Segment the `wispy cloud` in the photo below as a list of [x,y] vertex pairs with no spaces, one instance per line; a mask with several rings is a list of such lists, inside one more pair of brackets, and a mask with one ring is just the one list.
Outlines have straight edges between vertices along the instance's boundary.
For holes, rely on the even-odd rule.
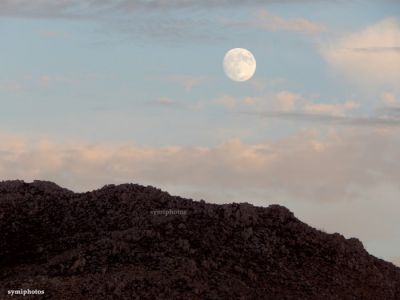
[[276,15],[264,9],[257,11],[254,17],[249,20],[242,21],[229,19],[223,21],[224,24],[229,26],[244,27],[248,27],[255,28],[267,31],[275,32],[279,31],[294,32],[299,33],[314,34],[324,32],[329,29],[324,24],[317,22],[312,21],[301,17],[289,19]]
[[385,106],[392,107],[398,106],[400,104],[399,101],[394,93],[388,92],[386,92],[382,94],[382,101]]
[[51,39],[60,38],[64,38],[69,37],[69,33],[62,31],[53,31],[49,30],[51,31],[47,31],[41,32],[40,36]]
[[304,100],[301,94],[295,93],[288,91],[284,90],[276,93],[268,93],[262,96],[249,96],[241,98],[234,97],[229,95],[224,95],[214,100],[213,103],[214,104],[220,105],[230,110],[237,110],[251,109],[254,111],[263,111],[268,109],[273,110],[291,111],[295,110],[297,106],[301,104]]
[[[185,40],[190,37],[191,40],[219,42],[227,39],[227,32],[237,30],[236,25],[252,27],[272,31],[287,31],[305,33],[317,33],[327,30],[324,25],[301,17],[288,19],[275,15],[263,10],[252,20],[239,23],[235,21],[222,22],[219,18],[203,13],[210,9],[227,8],[246,6],[258,9],[262,5],[281,2],[277,0],[254,0],[250,1],[230,0],[172,0],[168,1],[160,0],[104,0],[100,1],[84,0],[64,0],[60,1],[48,0],[33,1],[29,0],[2,0],[0,4],[0,17],[17,17],[86,20],[95,21],[101,27],[100,32],[116,32],[120,34],[118,41],[131,41],[133,37],[137,40],[142,39],[154,38],[165,43],[175,45],[177,40]],[[46,32],[45,37],[60,37],[59,32]],[[285,3],[295,3],[299,0],[286,0]]]
[[6,81],[4,82],[0,82],[0,92],[17,92],[22,90],[23,89],[23,85],[21,83],[13,81]]
[[304,112],[306,113],[315,114],[319,114],[335,116],[345,116],[348,111],[356,109],[360,107],[360,104],[357,103],[353,101],[347,101],[343,103],[313,103],[309,102],[304,105]]
[[194,87],[198,86],[208,80],[205,76],[182,75],[181,75],[171,75],[164,77],[163,80],[181,85],[185,88],[186,91],[191,91]]
[[38,82],[40,86],[44,87],[48,87],[54,84],[79,84],[82,80],[78,77],[67,76],[63,75],[46,74],[38,77]]
[[[253,0],[249,1],[237,0],[205,0],[201,1],[195,0],[171,0],[167,1],[163,0],[105,0],[98,1],[88,0],[62,0],[58,1],[52,0],[42,0],[38,1],[26,0],[2,0],[0,3],[0,15],[7,16],[51,17],[80,17],[89,16],[94,17],[102,14],[117,13],[125,14],[137,11],[149,10],[156,11],[161,11],[168,9],[204,8],[211,8],[241,6],[245,5],[247,6],[281,2],[277,0]],[[285,0],[286,3],[295,3],[299,0]]]
[[378,47],[360,48],[353,48],[352,50],[357,52],[370,53],[377,53],[394,52],[400,52],[400,46],[398,47]]
[[400,24],[396,18],[390,18],[371,26],[360,32],[353,33],[331,43],[325,43],[321,48],[321,53],[330,65],[347,75],[350,79],[368,86],[376,86],[389,85],[398,90],[400,79]]
[[250,113],[265,114],[271,117],[273,116],[277,117],[280,115],[287,117],[291,116],[299,118],[303,115],[304,119],[309,115],[314,119],[333,119],[348,116],[351,111],[355,111],[360,108],[360,104],[352,100],[348,100],[342,103],[328,103],[311,101],[300,94],[285,90],[282,91],[274,93],[268,93],[263,96],[254,97],[250,96],[241,98],[236,98],[232,96],[226,95],[217,99],[214,103],[219,104],[230,110],[238,112],[245,111]]
[[258,28],[263,29],[269,31],[284,31],[306,33],[310,33],[312,34],[327,31],[327,27],[323,24],[316,22],[303,18],[286,19],[277,15],[275,15],[266,10],[263,10],[258,13],[256,18],[254,21],[250,21],[248,24]]
[[[368,116],[362,117],[349,116],[333,115],[317,113],[297,112],[273,111],[266,111],[264,112],[242,112],[242,114],[255,115],[260,117],[286,120],[307,122],[318,123],[325,123],[335,125],[357,126],[368,127],[400,127],[400,115],[396,117],[392,116]],[[393,112],[393,109],[389,110]]]
[[170,98],[166,97],[162,97],[160,98],[150,102],[152,104],[165,107],[181,107],[180,103]]

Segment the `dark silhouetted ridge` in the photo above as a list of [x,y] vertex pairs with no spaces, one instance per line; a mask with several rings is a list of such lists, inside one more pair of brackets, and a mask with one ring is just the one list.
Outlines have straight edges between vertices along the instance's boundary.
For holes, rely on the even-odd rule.
[[340,234],[328,234],[315,229],[298,220],[290,210],[278,205],[272,205],[266,208],[256,207],[247,203],[218,205],[171,196],[159,189],[132,184],[108,185],[92,192],[74,193],[49,182],[37,181],[30,183],[19,181],[5,181],[0,183],[0,299],[7,299],[7,289],[41,289],[45,291],[45,296],[24,296],[28,299],[142,299],[298,299],[351,299],[400,300],[400,269],[391,264],[368,254],[358,239],[346,239]]

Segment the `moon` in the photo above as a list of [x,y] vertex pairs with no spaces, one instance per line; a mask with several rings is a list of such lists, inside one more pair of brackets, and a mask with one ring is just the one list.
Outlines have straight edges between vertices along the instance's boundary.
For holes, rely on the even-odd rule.
[[228,51],[225,55],[223,63],[224,72],[231,80],[239,82],[243,82],[248,80],[252,78],[255,73],[256,69],[256,60],[252,53],[249,50],[241,48],[235,48]]

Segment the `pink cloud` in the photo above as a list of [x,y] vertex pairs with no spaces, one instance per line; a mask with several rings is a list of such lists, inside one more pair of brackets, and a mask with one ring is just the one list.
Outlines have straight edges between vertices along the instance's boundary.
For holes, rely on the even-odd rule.
[[31,140],[20,137],[2,136],[0,164],[0,177],[5,178],[16,178],[29,179],[44,178],[57,181],[69,187],[80,190],[91,189],[110,182],[126,182],[135,181],[157,185],[175,185],[199,188],[235,188],[260,189],[280,191],[297,198],[319,201],[328,201],[344,199],[358,190],[368,189],[383,183],[399,188],[400,174],[397,167],[390,161],[396,161],[400,150],[397,128],[384,131],[345,130],[324,136],[317,131],[305,131],[277,141],[254,144],[247,144],[237,139],[232,139],[214,147],[184,147],[180,146],[160,147],[127,145],[91,144],[82,142],[60,143],[47,139]]

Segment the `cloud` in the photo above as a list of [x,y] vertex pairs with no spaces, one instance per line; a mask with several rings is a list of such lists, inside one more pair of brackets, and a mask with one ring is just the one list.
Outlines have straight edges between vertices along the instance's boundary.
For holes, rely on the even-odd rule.
[[146,102],[149,103],[147,104],[154,105],[160,107],[166,108],[183,111],[189,111],[196,112],[202,110],[204,107],[205,103],[200,101],[192,101],[190,102],[173,99],[169,97],[161,97],[151,101]]
[[358,52],[375,53],[395,52],[400,52],[400,47],[371,47],[369,48],[355,48],[351,50]]
[[299,94],[284,90],[276,93],[271,93],[261,96],[256,97],[250,96],[242,98],[237,98],[229,95],[225,95],[215,100],[214,103],[221,105],[229,110],[243,110],[251,108],[255,111],[275,110],[286,111],[286,112],[295,110],[298,105],[300,105],[304,98]]
[[[219,6],[239,4],[243,1],[220,1],[206,0],[202,1],[192,0],[172,0],[168,1],[160,0],[103,0],[99,1],[85,0],[39,0],[35,1],[29,0],[2,0],[0,3],[0,15],[7,16],[22,16],[43,18],[54,17],[72,18],[87,17],[97,17],[111,13],[118,13],[125,14],[146,9],[147,10],[155,10],[172,9],[193,7],[206,6]],[[258,3],[262,1],[252,1],[246,3]]]
[[[219,98],[218,98],[214,101],[215,103],[224,107],[228,110],[232,110],[236,108],[238,105],[238,100],[235,98],[230,96],[226,96],[226,95]],[[246,99],[244,101],[250,101],[252,100]]]
[[[249,115],[272,119],[329,125],[355,127],[377,128],[394,127],[400,127],[400,107],[396,106],[390,106],[382,107],[373,111],[368,114],[363,114],[358,110],[362,105],[352,100],[348,100],[342,103],[321,103],[313,102],[305,98],[300,94],[287,91],[280,92],[259,97],[251,97],[237,98],[227,95],[220,97],[213,101],[213,104],[219,105],[231,112],[245,115]],[[391,102],[393,94],[385,94],[382,97],[388,97]]]
[[250,96],[242,98],[236,98],[232,96],[226,95],[216,100],[215,103],[220,104],[228,109],[247,110],[250,108],[254,111],[262,113],[266,111],[283,112],[283,113],[294,112],[305,114],[340,116],[345,116],[349,112],[360,108],[360,104],[352,100],[348,100],[342,103],[318,103],[308,100],[301,94],[285,90],[274,93],[267,93],[262,96]]
[[257,78],[253,77],[252,80],[248,83],[252,86],[258,91],[262,91],[266,89],[267,88],[271,87],[271,88],[281,84],[285,82],[285,80],[280,78],[274,79],[272,79],[260,76],[255,77]]
[[65,38],[69,37],[70,34],[66,32],[62,31],[54,31],[48,30],[50,31],[45,31],[41,32],[41,36],[47,38],[52,39],[61,38]]
[[207,80],[207,78],[203,76],[202,76],[182,75],[172,75],[165,77],[164,80],[169,82],[176,83],[183,86],[184,87],[186,91],[191,91],[194,87],[199,85],[203,83]]
[[217,31],[210,35],[206,28],[215,27],[217,23],[206,16],[200,16],[193,13],[176,13],[179,9],[218,5],[218,1],[193,1],[133,0],[103,0],[99,1],[87,0],[40,0],[35,1],[29,0],[1,0],[0,5],[0,17],[49,18],[55,19],[88,20],[93,21],[101,28],[97,31],[107,34],[111,32],[120,34],[117,38],[118,43],[131,41],[134,36],[136,44],[142,41],[138,39],[156,38],[166,43],[176,44],[176,40],[190,38],[198,40],[213,40],[215,35],[222,41],[224,36],[219,35]]
[[298,121],[316,123],[323,123],[333,125],[349,126],[378,128],[385,127],[400,127],[400,115],[393,114],[394,110],[390,110],[391,113],[386,114],[381,116],[353,116],[333,115],[322,113],[293,112],[277,111],[253,112],[242,112],[243,114],[256,115],[261,117],[293,121]]
[[216,99],[213,103],[222,106],[232,112],[247,115],[257,116],[261,118],[265,118],[319,124],[355,127],[377,128],[394,127],[400,127],[400,106],[398,106],[396,96],[392,93],[384,93],[382,96],[382,101],[387,104],[367,114],[359,112],[360,104],[352,100],[348,100],[342,103],[320,103],[311,101],[307,99],[300,94],[284,90],[276,93],[258,97],[252,97],[236,98],[232,96],[226,95]]
[[[305,98],[300,94],[285,90],[275,93],[270,93],[263,96],[255,97],[248,96],[241,99],[226,95],[217,99],[214,103],[221,105],[232,111],[254,113],[265,116],[278,118],[280,117],[285,118],[302,119],[306,120],[309,115],[311,121],[350,121],[346,117],[350,111],[354,111],[360,108],[360,104],[352,100],[348,100],[343,103],[316,103]],[[361,123],[366,118],[359,118]]]
[[396,266],[400,267],[400,257],[396,257],[391,260],[393,264],[397,265]]
[[296,104],[301,98],[302,97],[297,94],[295,94],[287,91],[283,91],[277,94],[277,99],[279,103],[279,105],[282,111],[286,111],[286,112],[295,110],[296,106]]
[[70,76],[62,75],[49,74],[45,74],[38,77],[38,84],[43,87],[48,87],[55,84],[78,84],[82,81],[79,78]]
[[310,34],[314,34],[324,32],[328,30],[324,24],[316,22],[303,18],[299,18],[287,19],[277,15],[275,15],[264,9],[260,9],[251,20],[243,21],[236,20],[230,19],[223,21],[224,25],[230,26],[241,27],[248,27],[255,28],[267,31],[276,32],[281,31],[303,33]]
[[78,12],[76,11],[91,2],[88,1],[81,1],[82,6],[79,5],[79,1],[73,0],[63,0],[59,1],[45,0],[38,1],[20,0],[4,0],[0,2],[0,15],[5,16],[13,16],[42,17],[52,17],[71,16]]
[[321,47],[321,53],[328,63],[337,70],[342,72],[354,81],[375,85],[389,85],[397,88],[400,78],[400,23],[394,18],[390,18],[371,26],[360,32],[353,33],[346,36],[331,43],[326,44]]
[[286,19],[280,16],[274,15],[266,10],[262,10],[257,14],[257,18],[253,21],[249,22],[249,25],[265,30],[270,31],[284,31],[306,33],[313,34],[327,31],[327,27],[323,24],[316,22],[314,22],[304,18]]
[[399,103],[398,99],[397,99],[395,94],[394,93],[386,92],[382,94],[382,101],[384,105],[391,107],[397,106]]
[[19,83],[14,81],[6,81],[4,82],[0,82],[0,92],[18,92],[22,90],[23,90],[23,86]]
[[[230,35],[229,31],[237,33],[237,27],[229,26],[211,14],[204,14],[208,9],[240,7],[244,6],[258,9],[260,5],[271,3],[279,3],[279,0],[252,0],[248,1],[234,0],[172,0],[168,1],[162,0],[103,0],[99,1],[87,0],[40,0],[35,1],[29,0],[1,0],[0,5],[0,17],[50,18],[57,19],[88,20],[93,21],[101,28],[97,31],[102,33],[118,32],[117,42],[131,42],[133,37],[136,43],[144,41],[150,37],[175,46],[177,41],[185,41],[189,38],[196,41],[219,42],[226,40]],[[313,33],[323,31],[323,26],[305,19],[300,18],[289,20],[276,16],[266,16],[267,12],[259,15],[257,22],[245,22],[251,26],[271,30],[280,30]],[[60,33],[50,31],[45,33],[45,37],[61,37]],[[295,3],[299,0],[286,0],[285,3]],[[235,22],[230,22],[232,26]],[[107,35],[109,40],[111,35]]]
[[304,112],[307,113],[314,114],[318,114],[336,116],[345,116],[346,112],[360,107],[360,105],[359,104],[354,102],[355,101],[348,101],[344,103],[310,103],[306,103],[304,107]]
[[133,181],[161,186],[172,185],[194,188],[211,189],[215,188],[261,190],[285,194],[297,199],[320,201],[342,200],[357,192],[386,183],[400,189],[400,174],[396,163],[400,149],[399,129],[378,131],[345,130],[324,136],[317,131],[305,131],[277,141],[254,144],[247,144],[234,138],[214,147],[184,147],[180,146],[158,147],[127,145],[95,144],[74,141],[61,143],[47,139],[34,140],[21,137],[1,134],[2,142],[0,146],[0,177],[5,178],[18,178],[29,180],[40,178],[53,180],[76,190],[88,190],[108,183]]
[[[170,9],[199,8],[203,7],[210,8],[227,7],[248,5],[247,6],[271,3],[279,3],[279,0],[250,0],[246,1],[240,0],[171,0],[167,1],[163,0],[103,0],[99,1],[87,0],[38,0],[34,1],[30,0],[2,0],[0,3],[0,15],[7,16],[51,17],[79,17],[90,16],[92,17],[115,12],[125,14],[137,11],[147,10],[165,12],[166,9]],[[300,0],[285,0],[286,3],[295,3]]]
[[167,97],[162,97],[150,103],[157,105],[168,107],[172,107],[179,106],[179,103]]

